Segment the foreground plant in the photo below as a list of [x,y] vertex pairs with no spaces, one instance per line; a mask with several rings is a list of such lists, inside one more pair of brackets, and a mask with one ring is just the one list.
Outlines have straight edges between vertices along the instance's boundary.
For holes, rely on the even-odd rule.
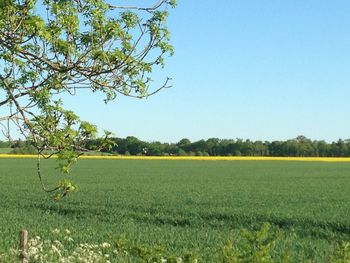
[[[82,146],[88,140],[96,138],[97,130],[95,126],[82,120],[73,112],[64,108],[64,95],[76,95],[82,90],[104,93],[106,103],[116,98],[118,94],[139,98],[147,97],[168,86],[169,77],[165,80],[164,84],[154,89],[149,89],[152,71],[155,67],[164,65],[164,56],[174,53],[169,41],[169,33],[166,27],[167,7],[175,7],[175,0],[160,0],[150,6],[118,6],[115,1],[93,0],[74,0],[70,1],[54,0],[50,1],[22,0],[2,0],[0,6],[0,126],[4,135],[10,140],[12,131],[15,127],[25,139],[30,141],[35,147],[39,156],[49,158],[55,153],[58,157],[60,171],[64,174],[68,174],[71,166],[84,150]],[[67,177],[55,187],[47,188],[43,183],[39,168],[38,174],[45,191],[59,193],[55,196],[58,199],[77,189]],[[109,147],[108,132],[103,139],[102,147]]]
[[[141,262],[164,263],[196,263],[198,260],[194,255],[190,254],[180,257],[172,256],[167,256],[165,252],[159,248],[151,248],[140,246],[130,246],[126,240],[122,238],[115,242],[104,242],[97,244],[83,243],[76,245],[73,238],[70,230],[67,229],[63,230],[55,229],[51,232],[55,235],[55,240],[43,240],[41,237],[37,236],[29,240],[28,245],[28,250],[24,254],[29,263],[45,263],[49,262],[70,263],[100,263],[123,262]],[[12,249],[6,253],[0,254],[0,262],[4,262],[11,263],[18,262],[20,252],[16,249]]]
[[[55,239],[43,239],[37,236],[29,240],[28,249],[25,254],[29,263],[44,263],[49,262],[72,263],[100,263],[123,262],[166,263],[193,263],[204,262],[198,254],[194,253],[188,253],[182,256],[170,255],[161,247],[152,247],[132,244],[123,237],[114,242],[90,243],[83,243],[77,244],[74,239],[74,233],[67,229],[62,230],[55,229],[51,231]],[[279,230],[275,230],[268,224],[264,224],[259,230],[255,231],[244,229],[234,239],[230,240],[220,248],[218,243],[218,257],[216,262],[221,263],[272,263],[279,262],[289,263],[296,261],[288,257],[288,251],[282,251],[283,255],[276,254],[276,247],[282,240]],[[328,257],[327,263],[350,263],[350,243],[346,241],[342,241],[336,247],[335,253]],[[0,262],[17,263],[20,253],[17,249],[12,249],[4,253],[0,253]],[[306,259],[302,262],[310,263],[315,261]]]
[[278,235],[273,231],[271,231],[271,226],[268,224],[264,224],[260,230],[255,232],[253,231],[249,231],[245,229],[241,231],[240,237],[242,238],[241,243],[236,240],[233,241],[229,240],[222,250],[222,255],[219,260],[220,262],[241,263],[247,262],[264,263],[271,263],[276,262],[273,258],[272,253],[274,249]]

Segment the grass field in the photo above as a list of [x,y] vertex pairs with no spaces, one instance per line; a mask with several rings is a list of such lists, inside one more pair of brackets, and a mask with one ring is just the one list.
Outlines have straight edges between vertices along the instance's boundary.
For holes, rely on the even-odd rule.
[[[283,255],[287,250],[292,262],[303,262],[309,259],[313,262],[328,262],[339,240],[348,240],[350,232],[350,163],[342,162],[244,161],[215,161],[171,160],[81,160],[73,170],[74,180],[80,187],[79,192],[58,203],[53,202],[41,191],[35,172],[35,159],[10,159],[2,158],[0,164],[0,252],[17,245],[18,239],[18,231],[24,227],[32,234],[51,239],[53,229],[69,229],[74,233],[75,243],[113,241],[123,236],[131,243],[153,247],[160,246],[170,253],[176,255],[181,255],[190,251],[200,254],[203,262],[215,262],[220,248],[229,239],[237,237],[241,228],[257,229],[267,221],[275,229],[281,232],[282,238],[276,247],[276,255]],[[44,171],[49,179],[57,179],[54,168],[55,160],[44,162]]]

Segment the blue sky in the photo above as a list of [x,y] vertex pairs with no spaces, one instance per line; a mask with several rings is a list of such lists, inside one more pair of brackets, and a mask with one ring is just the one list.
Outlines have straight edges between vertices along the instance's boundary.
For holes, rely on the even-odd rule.
[[120,97],[107,105],[103,104],[102,97],[84,94],[66,101],[67,106],[75,110],[81,117],[94,123],[101,129],[111,130],[118,138],[132,135],[144,140],[151,141],[177,142],[182,138],[188,138],[193,141],[212,137],[225,138],[239,138],[257,140],[282,140],[304,135],[310,138],[331,141],[341,138],[350,138],[350,15],[350,1],[302,0],[248,0],[194,1],[178,0],[178,7],[170,11],[169,26],[176,55],[166,60],[166,69],[154,73],[155,83],[159,83],[168,76],[173,78],[172,83],[173,87],[145,100],[138,100]]

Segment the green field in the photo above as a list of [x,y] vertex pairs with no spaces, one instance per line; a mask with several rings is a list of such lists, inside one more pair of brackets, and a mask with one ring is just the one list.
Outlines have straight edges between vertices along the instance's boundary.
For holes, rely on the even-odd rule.
[[[230,239],[234,239],[242,228],[258,229],[266,222],[270,223],[273,229],[280,232],[282,237],[275,248],[276,258],[287,252],[291,262],[302,262],[309,259],[313,262],[328,262],[339,240],[348,240],[350,232],[350,163],[293,162],[273,161],[231,161],[119,160],[81,160],[73,170],[74,180],[79,186],[79,191],[58,203],[53,202],[41,191],[35,172],[35,160],[25,159],[0,159],[0,252],[16,246],[18,241],[18,231],[23,228],[28,229],[31,235],[38,235],[44,238],[51,238],[53,229],[70,229],[74,235],[75,243],[113,241],[123,236],[132,244],[153,247],[162,246],[168,254],[182,255],[190,251],[200,255],[203,262],[216,262],[221,247]],[[57,179],[54,168],[55,161],[46,161],[43,168],[47,177]]]

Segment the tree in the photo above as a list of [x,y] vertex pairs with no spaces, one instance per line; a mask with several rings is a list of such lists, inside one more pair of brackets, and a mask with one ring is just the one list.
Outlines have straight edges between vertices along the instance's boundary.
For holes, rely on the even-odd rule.
[[10,144],[9,143],[4,141],[0,141],[0,148],[6,148],[10,147]]
[[206,142],[207,144],[208,152],[211,156],[215,156],[219,155],[219,146],[220,140],[217,138],[209,138]]
[[[179,148],[180,149],[184,150],[182,152],[181,150],[181,154],[183,154],[183,152],[187,152],[190,151],[191,143],[191,141],[189,139],[185,138],[182,139],[176,144]],[[178,153],[180,154],[180,152]]]
[[321,157],[325,157],[330,156],[330,145],[323,140],[319,141],[315,141],[317,142],[315,143],[317,148],[317,156]]
[[163,147],[164,149],[164,145],[161,143],[157,141],[155,142],[148,143],[147,147],[145,147],[145,154],[151,156],[159,156],[164,154]]
[[133,136],[128,136],[125,141],[126,141],[126,148],[128,152],[132,155],[135,155],[140,154],[143,152],[143,148],[145,148],[144,143],[140,140],[137,138]]
[[[0,107],[1,111],[0,122],[3,134],[10,139],[11,131],[15,126],[26,140],[31,141],[38,153],[38,174],[44,190],[48,192],[59,192],[58,199],[77,188],[71,182],[65,179],[52,189],[48,189],[43,183],[40,171],[40,157],[49,158],[54,154],[58,155],[60,169],[65,175],[69,172],[71,164],[75,162],[83,150],[82,146],[87,140],[96,139],[97,127],[80,119],[73,111],[65,109],[61,98],[63,94],[77,95],[81,89],[104,93],[106,103],[116,98],[117,94],[138,98],[143,98],[151,95],[168,86],[169,77],[165,80],[164,84],[151,91],[150,86],[152,80],[150,76],[155,67],[164,65],[164,56],[173,53],[173,49],[169,42],[169,33],[166,26],[167,7],[175,7],[175,0],[160,0],[150,7],[132,6],[116,6],[112,0],[1,0],[0,5]],[[108,132],[105,137],[108,144]],[[44,155],[48,150],[50,155]]]

